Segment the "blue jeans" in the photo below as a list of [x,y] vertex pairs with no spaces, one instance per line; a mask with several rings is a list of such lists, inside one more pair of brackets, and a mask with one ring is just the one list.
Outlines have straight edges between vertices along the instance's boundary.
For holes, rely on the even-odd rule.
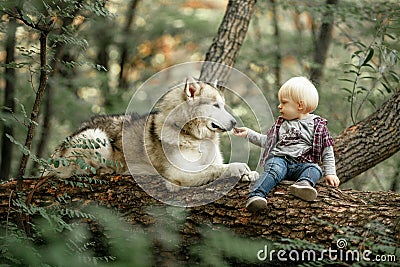
[[306,181],[310,182],[313,187],[322,176],[322,171],[320,167],[316,164],[310,163],[297,163],[293,160],[289,158],[283,157],[278,157],[274,156],[266,161],[264,167],[264,171],[260,177],[256,182],[253,187],[251,193],[249,194],[249,198],[255,196],[266,197],[273,187],[280,183],[284,179],[296,181],[297,182],[306,180]]

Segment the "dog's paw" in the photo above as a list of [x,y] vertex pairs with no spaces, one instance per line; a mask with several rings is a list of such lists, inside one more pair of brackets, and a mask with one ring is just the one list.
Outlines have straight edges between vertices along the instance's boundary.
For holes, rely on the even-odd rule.
[[251,182],[255,181],[259,179],[259,173],[256,171],[252,171],[248,174],[243,175],[241,181],[244,182]]
[[177,192],[181,189],[180,188],[179,186],[175,184],[170,182],[171,181],[165,180],[165,185],[168,191],[171,192]]
[[249,167],[246,163],[230,163],[229,166],[228,171],[229,169],[229,176],[238,177],[242,177],[251,173],[251,171]]

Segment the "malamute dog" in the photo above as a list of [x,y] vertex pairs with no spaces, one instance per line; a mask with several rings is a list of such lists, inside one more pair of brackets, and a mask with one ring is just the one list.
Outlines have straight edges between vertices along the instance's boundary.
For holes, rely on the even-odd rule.
[[82,124],[78,130],[63,143],[53,157],[60,160],[55,169],[58,176],[66,178],[84,172],[91,172],[99,174],[107,174],[116,173],[123,174],[129,171],[133,174],[158,174],[175,185],[188,187],[204,185],[220,177],[240,177],[244,180],[254,180],[258,179],[258,173],[250,170],[246,163],[237,163],[223,164],[219,141],[219,134],[233,129],[236,123],[235,118],[224,109],[225,102],[222,92],[217,85],[191,79],[172,88],[156,104],[151,112],[145,115],[113,115],[97,116]]

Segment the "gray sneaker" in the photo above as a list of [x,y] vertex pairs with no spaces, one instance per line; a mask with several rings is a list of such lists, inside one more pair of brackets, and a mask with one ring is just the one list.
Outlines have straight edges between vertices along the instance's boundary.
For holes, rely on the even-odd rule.
[[290,187],[290,193],[295,196],[303,200],[308,201],[312,201],[316,199],[318,194],[315,188],[314,189],[308,181],[299,181],[301,182],[297,182],[291,186]]
[[266,209],[267,207],[267,201],[265,198],[257,196],[252,196],[254,197],[249,198],[246,204],[246,209],[250,211],[251,212],[255,212]]

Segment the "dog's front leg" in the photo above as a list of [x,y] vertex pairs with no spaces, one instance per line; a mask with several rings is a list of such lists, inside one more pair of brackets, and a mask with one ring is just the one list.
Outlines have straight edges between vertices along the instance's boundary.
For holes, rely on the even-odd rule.
[[259,177],[259,176],[258,172],[254,171],[251,171],[249,167],[246,163],[230,163],[228,167],[229,170],[230,171],[225,173],[226,175],[231,176],[237,177],[241,177],[241,180],[245,182],[248,181],[256,181]]
[[186,187],[203,185],[211,182],[219,178],[240,177],[238,178],[247,179],[251,181],[255,180],[259,177],[257,172],[252,172],[246,163],[231,163],[229,164],[212,164],[208,166],[198,167],[196,171],[190,171],[179,168],[173,167],[172,166],[166,171],[165,176],[169,181],[177,185]]
[[168,168],[163,176],[168,180],[173,183],[179,186],[189,187],[196,186],[200,186],[211,182],[217,179],[223,175],[228,169],[227,164],[217,164],[219,165],[199,166],[194,170],[187,170],[173,166],[171,166]]
[[247,175],[243,175],[241,181],[244,182],[250,182],[255,181],[259,179],[259,173],[256,171],[252,171]]

